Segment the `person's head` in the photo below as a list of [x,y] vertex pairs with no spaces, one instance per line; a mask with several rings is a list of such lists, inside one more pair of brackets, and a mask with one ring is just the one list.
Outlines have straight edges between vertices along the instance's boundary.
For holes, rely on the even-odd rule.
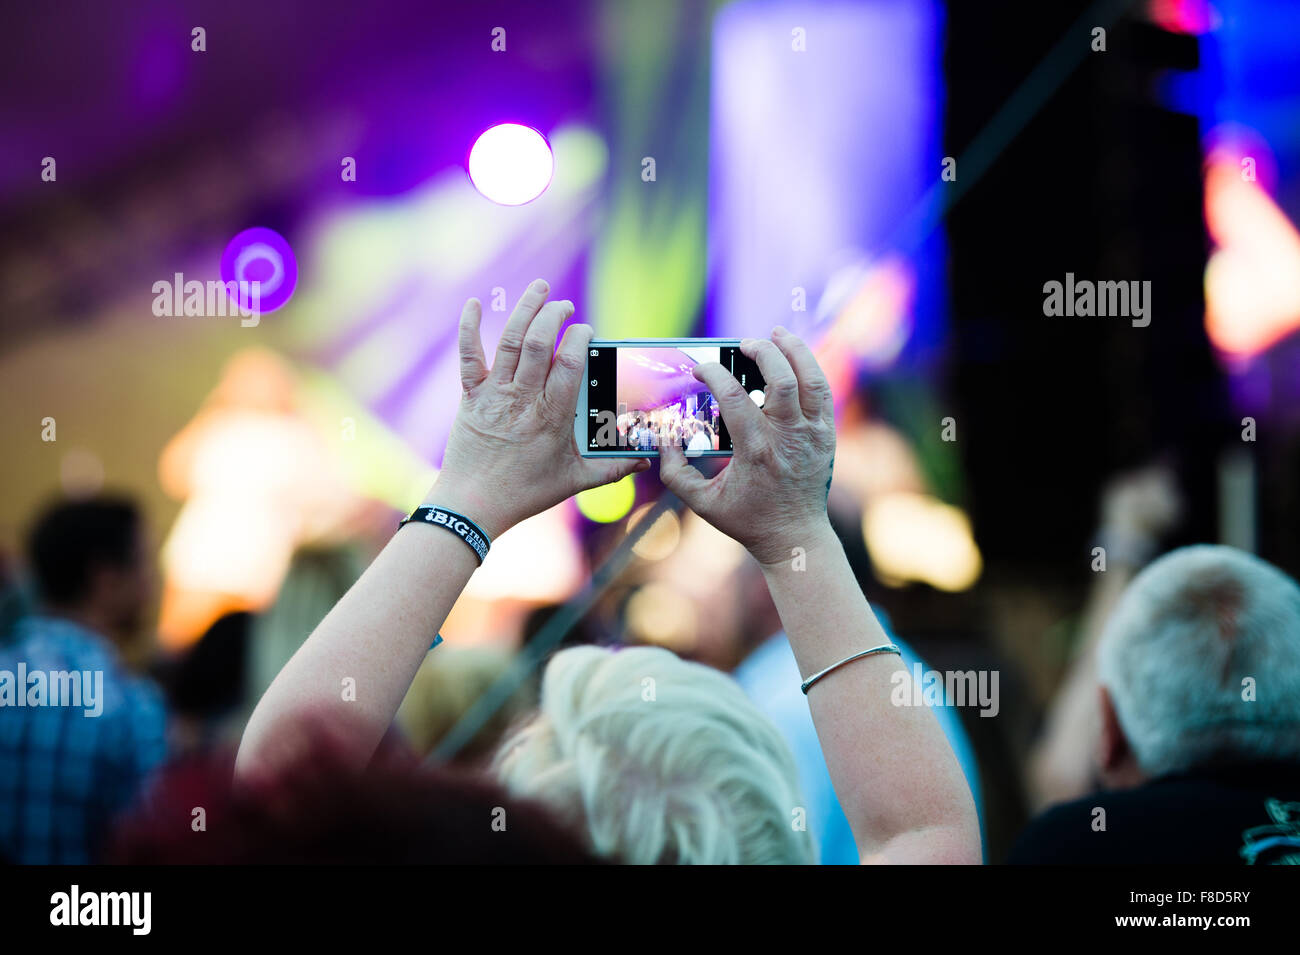
[[739,543],[687,509],[680,518],[678,541],[670,560],[646,562],[638,569],[637,580],[642,589],[632,598],[639,603],[656,594],[673,594],[671,613],[655,615],[651,620],[628,610],[625,625],[629,634],[640,642],[665,646],[686,657],[727,672],[740,663],[756,646],[783,628],[760,567]]
[[[395,723],[402,731],[407,741],[418,754],[425,757],[435,749],[483,696],[510,670],[515,656],[506,649],[493,646],[440,647],[437,652],[428,654],[418,670],[396,716]],[[521,716],[532,711],[536,703],[536,681],[523,682],[455,755],[454,762],[465,767],[489,763],[501,741]]]
[[[109,845],[108,862],[129,865],[224,864],[349,864],[601,864],[578,835],[556,821],[544,807],[514,797],[484,777],[446,770],[426,771],[396,753],[382,751],[363,769],[358,770],[339,757],[335,740],[325,735],[308,739],[301,753],[277,772],[254,783],[233,784],[232,758],[219,752],[168,766],[151,789],[150,799],[119,822]],[[196,834],[193,829],[195,807],[203,807],[205,830]]]
[[503,745],[496,763],[498,778],[514,793],[539,800],[565,821],[584,831],[597,854],[630,863],[812,863],[816,857],[810,833],[795,826],[802,803],[793,758],[777,730],[729,677],[704,665],[683,661],[665,649],[642,647],[611,651],[594,647],[575,647],[555,655],[544,673],[539,714]]
[[365,564],[351,545],[322,545],[303,546],[295,551],[275,600],[253,623],[247,649],[245,700],[250,707],[255,705],[302,643],[360,576]]
[[1101,768],[1111,782],[1122,785],[1163,774],[1233,761],[1300,760],[1300,585],[1272,565],[1239,550],[1222,546],[1193,546],[1174,551],[1151,564],[1128,587],[1107,624],[1099,650],[1102,719]]
[[31,530],[27,544],[27,555],[40,601],[49,611],[78,619],[112,637],[124,637],[140,627],[153,595],[152,565],[146,554],[142,521],[136,504],[125,498],[103,497],[79,501],[58,503],[43,513]]

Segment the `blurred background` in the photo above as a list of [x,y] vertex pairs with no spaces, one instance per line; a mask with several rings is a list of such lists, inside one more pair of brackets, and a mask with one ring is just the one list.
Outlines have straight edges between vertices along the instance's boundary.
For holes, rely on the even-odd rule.
[[[1039,731],[1098,609],[1097,540],[1231,543],[1300,573],[1300,6],[1251,0],[951,4],[928,0],[736,0],[309,3],[138,2],[9,5],[0,39],[0,392],[4,462],[0,546],[11,602],[24,600],[23,538],[39,510],[56,500],[116,491],[141,503],[157,568],[157,610],[127,655],[164,685],[180,748],[236,736],[256,697],[432,482],[459,396],[454,330],[464,298],[482,298],[489,354],[516,298],[540,275],[603,337],[762,336],[780,322],[816,345],[835,392],[840,435],[830,509],[873,605],[932,667],[999,671],[1002,701],[997,719],[958,710],[972,744],[992,860],[1044,794],[1033,768]],[[741,551],[676,506],[654,507],[661,485],[653,472],[579,497],[509,532],[474,576],[403,709],[403,729],[427,753],[460,726],[456,758],[481,756],[534,690],[521,677],[467,728],[463,718],[539,632],[553,642],[650,643],[731,670],[779,626]],[[1150,281],[1151,322],[1044,316],[1044,284],[1067,276],[1096,281]],[[235,316],[171,314],[172,285],[218,280],[239,257],[280,292],[252,325]],[[469,174],[478,137],[502,123],[532,127],[547,144],[522,170],[518,143]],[[541,184],[533,201],[505,206],[501,191]],[[246,237],[256,227],[284,240],[277,252]],[[630,556],[593,577],[638,528]]]

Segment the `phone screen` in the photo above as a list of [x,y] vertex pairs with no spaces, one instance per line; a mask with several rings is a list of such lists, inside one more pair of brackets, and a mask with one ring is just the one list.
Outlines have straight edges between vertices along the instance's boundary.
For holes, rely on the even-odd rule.
[[715,361],[730,370],[756,403],[762,406],[764,382],[754,361],[744,355],[736,344],[675,342],[662,345],[634,344],[593,344],[588,356],[587,407],[587,436],[585,452],[625,452],[635,454],[657,454],[665,431],[667,440],[676,441],[687,454],[732,454],[731,439],[714,397],[706,386],[692,375],[696,364]]

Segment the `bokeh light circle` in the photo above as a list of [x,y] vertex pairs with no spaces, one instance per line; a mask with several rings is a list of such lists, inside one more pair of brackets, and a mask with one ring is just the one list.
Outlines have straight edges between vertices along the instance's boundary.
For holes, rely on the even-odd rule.
[[[681,534],[679,517],[672,510],[661,512],[651,525],[633,546],[632,550],[637,556],[650,561],[661,560],[671,555],[679,543]],[[627,533],[632,534],[655,505],[647,502],[631,515],[627,524]]]
[[[296,259],[286,239],[273,229],[254,226],[235,235],[227,245],[221,259],[221,277],[223,282],[258,282],[260,295],[257,307],[260,313],[272,312],[286,304],[295,290],[298,274]],[[239,305],[246,310],[252,307],[250,291],[246,286],[238,286]]]
[[622,519],[631,509],[635,501],[635,485],[632,475],[627,475],[619,481],[580,492],[575,498],[578,509],[588,519],[598,523],[611,523]]
[[528,126],[509,123],[491,127],[479,136],[469,154],[468,171],[475,188],[489,200],[507,206],[522,205],[535,199],[543,193],[550,183],[554,172],[554,158],[549,145],[540,132]]
[[64,492],[71,498],[89,497],[101,491],[104,485],[105,473],[103,462],[93,451],[80,447],[73,447],[64,454],[60,461],[60,479]]

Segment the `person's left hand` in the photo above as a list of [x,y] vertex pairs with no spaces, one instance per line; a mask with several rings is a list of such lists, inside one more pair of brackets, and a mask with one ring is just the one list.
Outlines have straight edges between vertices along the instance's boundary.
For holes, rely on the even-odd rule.
[[546,302],[549,286],[540,278],[529,286],[514,309],[499,340],[491,371],[487,366],[480,338],[481,303],[471,298],[463,308],[459,330],[459,350],[463,397],[446,446],[443,467],[425,502],[458,512],[476,522],[494,540],[515,524],[549,508],[582,490],[606,484],[649,467],[647,459],[582,458],[572,435],[576,405],[593,329],[577,323],[566,330],[557,350],[553,347],[560,327],[575,311],[571,301]]

